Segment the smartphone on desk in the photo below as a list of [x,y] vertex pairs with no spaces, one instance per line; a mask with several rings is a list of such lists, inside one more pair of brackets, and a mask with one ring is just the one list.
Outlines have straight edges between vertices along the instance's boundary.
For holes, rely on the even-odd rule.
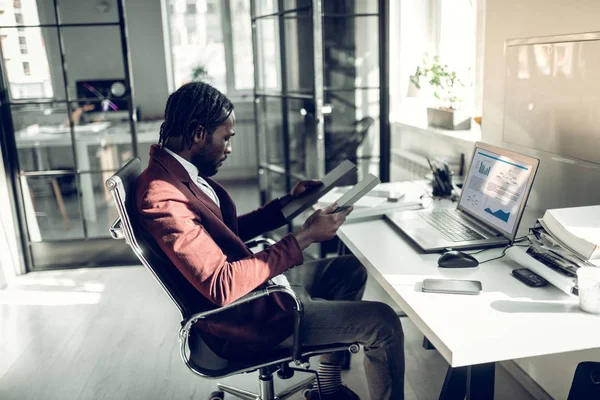
[[482,289],[482,285],[480,281],[465,280],[435,279],[424,279],[422,283],[422,292],[438,293],[461,294],[466,294],[473,295],[481,293]]

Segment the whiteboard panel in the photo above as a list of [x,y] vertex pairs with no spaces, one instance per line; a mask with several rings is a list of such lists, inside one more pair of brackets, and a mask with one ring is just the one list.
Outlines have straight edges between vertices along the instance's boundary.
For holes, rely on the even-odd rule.
[[600,164],[600,33],[587,34],[548,38],[511,40],[506,42],[506,66],[504,120],[504,141],[510,143],[556,154],[566,157]]

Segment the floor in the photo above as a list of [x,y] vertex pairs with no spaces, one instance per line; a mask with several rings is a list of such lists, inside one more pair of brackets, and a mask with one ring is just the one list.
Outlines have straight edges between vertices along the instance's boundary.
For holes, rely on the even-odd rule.
[[[216,382],[197,377],[187,370],[179,357],[177,334],[179,323],[178,312],[144,268],[136,267],[103,268],[38,272],[19,277],[16,285],[0,293],[0,400],[55,399],[204,399],[216,386]],[[422,336],[408,318],[402,318],[406,339],[406,399],[437,399],[448,364],[435,350],[426,350],[421,347]],[[501,368],[497,368],[497,400],[531,400],[531,396]],[[361,361],[362,353],[353,358],[352,368],[342,379],[365,400],[369,399]],[[256,373],[228,378],[221,381],[250,390],[256,390]],[[382,293],[377,284],[370,283],[366,295],[369,299],[382,299]],[[303,378],[298,374],[290,382],[283,381],[283,386]]]

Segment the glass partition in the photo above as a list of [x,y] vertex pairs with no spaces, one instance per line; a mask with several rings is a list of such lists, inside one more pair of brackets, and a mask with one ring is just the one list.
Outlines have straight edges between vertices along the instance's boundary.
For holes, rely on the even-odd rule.
[[103,246],[115,251],[133,262],[130,251],[124,243],[111,242],[109,228],[116,217],[112,200],[104,187],[105,180],[128,161],[137,155],[132,91],[127,40],[119,24],[124,23],[123,0],[96,5],[97,13],[81,12],[89,8],[89,3],[69,1],[69,6],[58,8],[59,2],[45,1],[5,2],[0,17],[0,58],[1,62],[0,104],[2,131],[7,134],[2,139],[3,156],[9,161],[15,194],[15,204],[23,231],[25,257],[28,269],[50,268],[56,266],[80,265],[82,253],[98,256]]
[[[261,193],[263,201],[271,199],[274,191],[287,192],[297,180],[320,178],[346,158],[359,166],[355,175],[349,176],[343,184],[354,184],[368,172],[378,175],[385,181],[389,178],[389,148],[381,159],[380,148],[389,142],[389,129],[387,96],[381,99],[382,85],[387,88],[387,75],[384,49],[387,41],[385,1],[351,0],[342,2],[307,0],[252,1],[254,58],[257,66],[255,73],[255,107],[259,148]],[[278,101],[279,108],[268,107],[266,95]],[[279,129],[273,129],[264,122],[269,119],[277,122]]]

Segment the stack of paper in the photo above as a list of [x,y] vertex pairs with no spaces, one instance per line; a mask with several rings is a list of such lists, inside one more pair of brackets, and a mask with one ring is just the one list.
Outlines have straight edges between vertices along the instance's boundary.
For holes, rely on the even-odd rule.
[[600,206],[589,206],[585,207],[578,207],[547,210],[540,222],[549,234],[558,240],[577,255],[585,260],[600,259]]
[[[420,192],[411,187],[412,182],[399,182],[392,184],[382,184],[377,186],[354,204],[354,211],[347,217],[352,220],[367,217],[374,217],[383,215],[391,210],[411,210],[423,208],[419,196]],[[324,208],[337,201],[352,188],[350,187],[337,187],[319,199],[314,208]],[[396,197],[398,200],[390,202],[389,197]],[[400,195],[407,192],[406,196]],[[393,189],[389,186],[393,185]]]
[[[318,204],[325,206],[333,203],[340,199],[344,194],[346,194],[351,187],[338,187],[333,190],[322,197],[318,200]],[[376,207],[387,201],[385,198],[369,196],[367,193],[367,195],[359,199],[354,205],[355,208],[368,207]]]

